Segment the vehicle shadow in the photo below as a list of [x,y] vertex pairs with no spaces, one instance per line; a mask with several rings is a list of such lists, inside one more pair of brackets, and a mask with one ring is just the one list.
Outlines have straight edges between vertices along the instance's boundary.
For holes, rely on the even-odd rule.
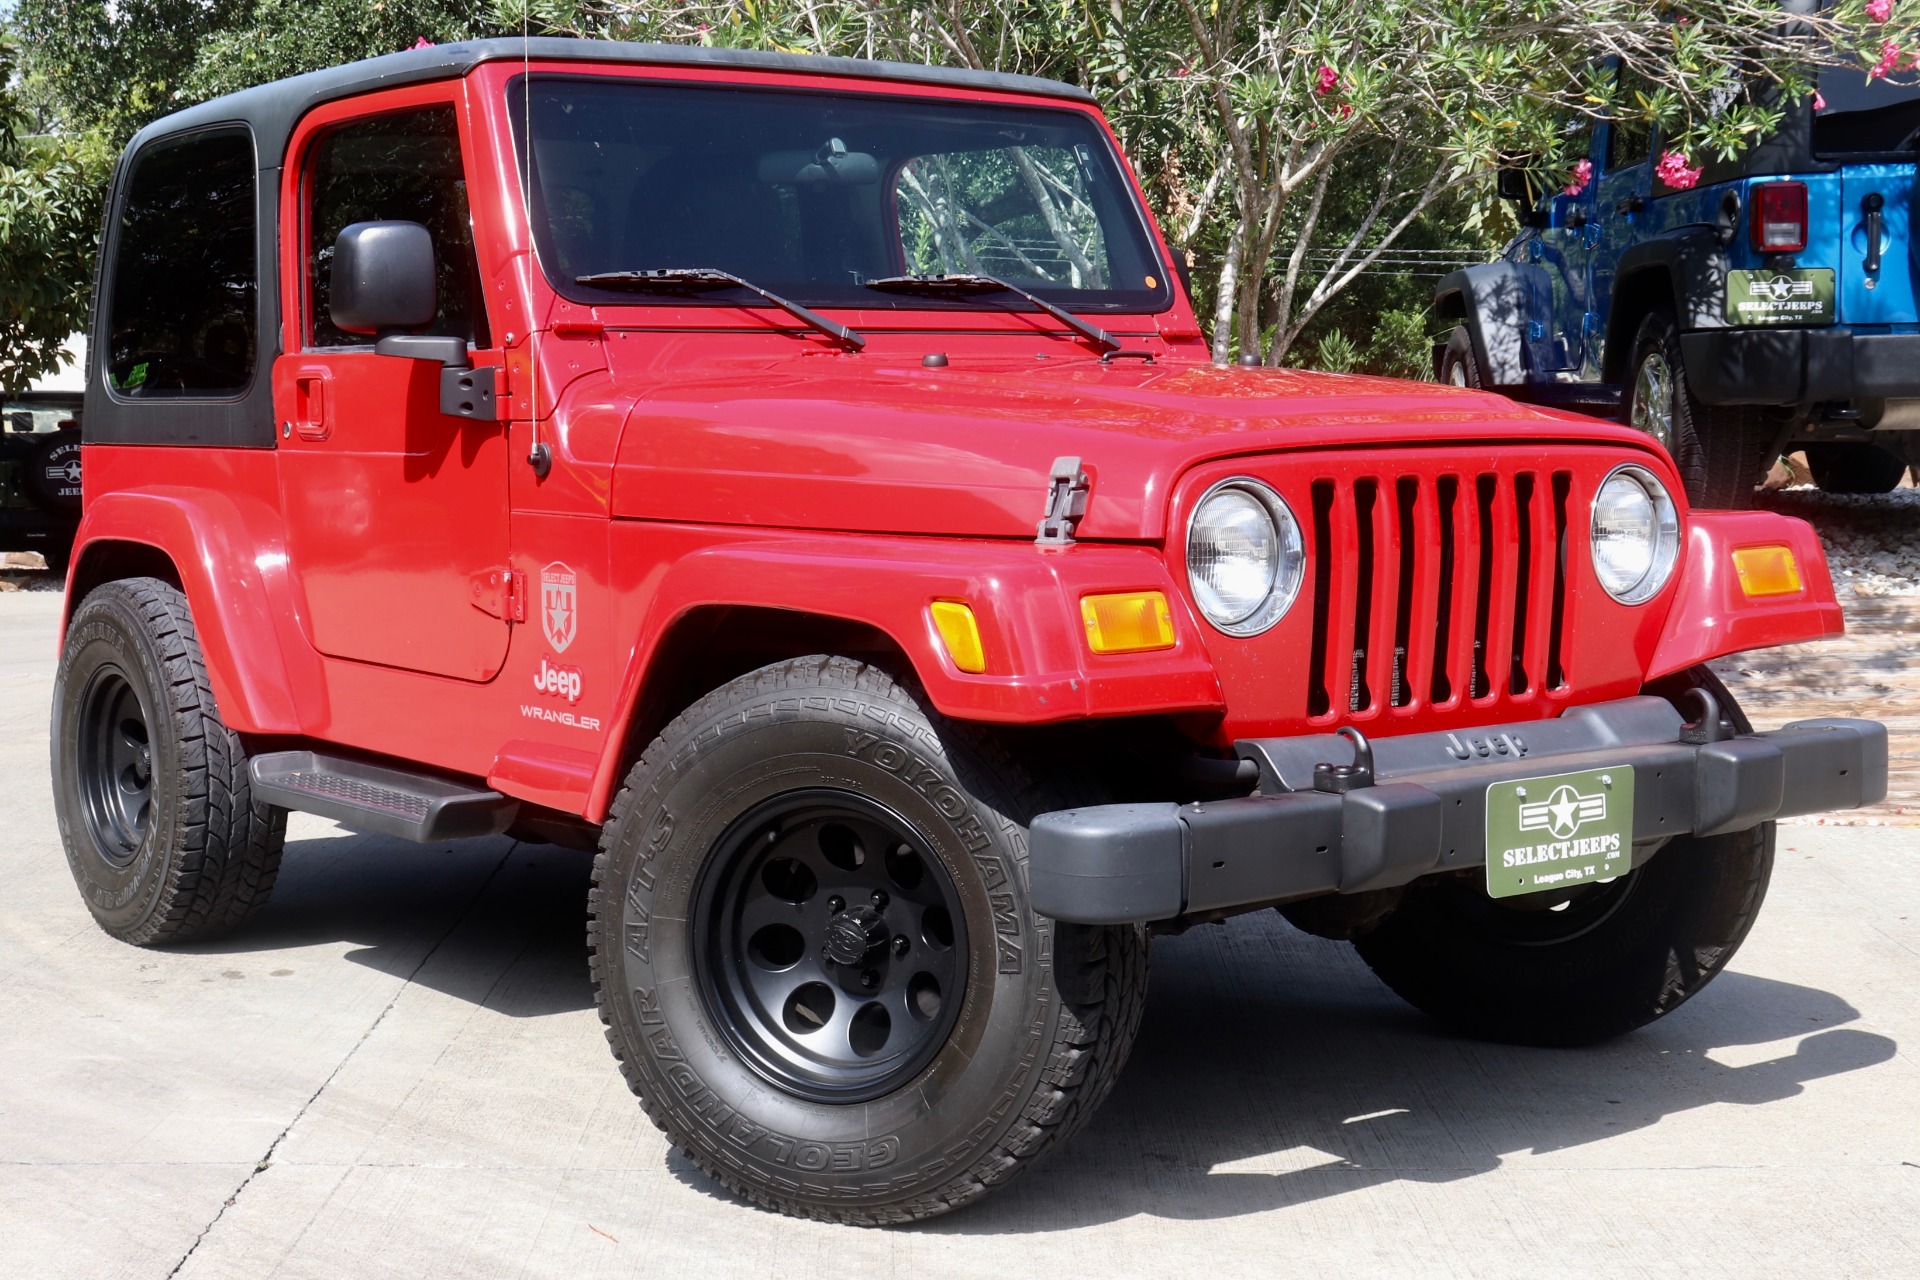
[[532,1018],[593,1008],[585,939],[586,904],[592,858],[577,851],[498,838],[422,846],[395,839],[341,832],[317,838],[290,838],[270,904],[255,921],[227,938],[178,950],[201,954],[261,954],[349,942],[346,960],[510,1016]]
[[[965,1235],[1055,1231],[1145,1215],[1182,1220],[1212,1220],[1282,1208],[1396,1181],[1444,1183],[1492,1171],[1510,1154],[1554,1152],[1634,1133],[1680,1113],[1714,1104],[1754,1107],[1799,1095],[1807,1082],[1884,1063],[1897,1053],[1892,1039],[1839,1026],[1859,1016],[1845,1000],[1828,992],[1736,972],[1723,973],[1699,998],[1656,1025],[1608,1044],[1579,1050],[1547,1050],[1488,1044],[1452,1037],[1383,989],[1348,946],[1302,935],[1270,912],[1161,941],[1142,1033],[1122,1079],[1088,1127],[1051,1161],[976,1208],[914,1229]],[[1802,1036],[1788,1053],[1742,1050]]]
[[[1049,1161],[969,1211],[911,1228],[941,1234],[1014,1234],[1063,1230],[1144,1215],[1202,1221],[1261,1212],[1397,1181],[1448,1182],[1498,1169],[1507,1155],[1560,1151],[1645,1130],[1672,1116],[1717,1103],[1753,1107],[1794,1097],[1811,1081],[1884,1063],[1897,1052],[1890,1038],[1844,1027],[1858,1011],[1830,992],[1737,972],[1723,974],[1698,998],[1662,1022],[1612,1043],[1581,1050],[1537,1050],[1453,1038],[1385,990],[1347,945],[1311,938],[1265,911],[1157,941],[1146,1018],[1133,1054],[1113,1093],[1084,1130]],[[308,947],[353,944],[345,959],[512,1017],[537,1017],[592,1008],[583,929],[591,859],[577,852],[498,839],[426,847],[343,833],[291,840],[273,901],[256,922],[231,938],[182,951],[284,956]],[[671,1174],[704,1195],[733,1199],[675,1152],[666,1159]],[[1791,1052],[1752,1048],[1796,1040]]]

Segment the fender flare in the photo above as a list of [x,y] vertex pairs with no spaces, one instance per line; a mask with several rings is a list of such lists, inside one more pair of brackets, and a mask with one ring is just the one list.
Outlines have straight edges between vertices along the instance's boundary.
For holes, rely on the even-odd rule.
[[1602,362],[1605,380],[1616,383],[1624,380],[1632,342],[1651,298],[1669,303],[1682,332],[1728,327],[1723,314],[1728,265],[1726,249],[1714,227],[1690,226],[1630,246],[1617,258],[1609,299]]
[[[601,759],[588,793],[587,814],[593,821],[603,817],[624,766],[641,744],[628,743],[653,663],[676,626],[697,611],[719,607],[769,609],[860,624],[889,637],[907,657],[934,710],[953,719],[1010,724],[1038,724],[1101,716],[1224,710],[1224,697],[1202,632],[1155,548],[1078,544],[1070,555],[1040,553],[1029,543],[926,544],[917,540],[823,535],[748,538],[707,548],[674,561],[646,603],[644,615],[621,622],[635,641],[626,658]],[[1173,611],[1177,640],[1173,649],[1116,656],[1091,654],[1078,601],[1083,595],[1127,590],[1161,590]],[[972,605],[988,656],[988,671],[972,676],[953,666],[926,607],[939,599],[963,600]]]
[[[172,561],[187,599],[215,701],[226,727],[242,733],[294,734],[326,719],[326,687],[319,658],[298,631],[298,609],[279,518],[266,504],[225,493],[175,487],[158,487],[89,497],[75,541],[73,582],[84,581],[90,565],[116,545],[149,547]],[[61,622],[61,643],[78,602],[70,591]]]
[[[1738,652],[1837,637],[1845,631],[1818,533],[1803,519],[1763,511],[1694,511],[1689,514],[1679,588],[1668,609],[1663,631],[1645,671],[1649,682],[1701,663]],[[1751,546],[1785,546],[1791,549],[1803,583],[1799,592],[1751,598],[1744,593],[1732,560],[1733,551]]]
[[1524,385],[1527,381],[1524,337],[1529,319],[1531,295],[1536,292],[1527,267],[1517,263],[1501,261],[1456,270],[1442,278],[1435,290],[1435,310],[1441,317],[1460,319],[1470,338],[1476,360],[1489,389]]

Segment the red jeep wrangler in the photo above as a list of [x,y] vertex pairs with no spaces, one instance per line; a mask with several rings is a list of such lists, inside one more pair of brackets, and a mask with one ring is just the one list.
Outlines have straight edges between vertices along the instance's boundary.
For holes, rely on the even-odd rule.
[[1553,1045],[1611,1037],[1673,1010],[1727,963],[1763,898],[1777,817],[1874,803],[1885,791],[1885,730],[1831,719],[1756,734],[1702,663],[1731,651],[1837,635],[1842,623],[1813,531],[1770,513],[1689,513],[1670,459],[1642,433],[1447,387],[1209,364],[1188,292],[1098,109],[1081,89],[1001,74],[710,50],[539,40],[432,47],[272,84],[181,112],[143,130],[117,168],[91,335],[85,488],[53,718],[53,781],[71,869],[99,924],[130,943],[170,944],[240,924],[268,899],[290,809],[422,842],[499,833],[597,851],[588,925],[592,974],[615,1058],[652,1118],[701,1168],[762,1205],[855,1223],[903,1222],[973,1201],[1077,1129],[1113,1084],[1140,1021],[1150,935],[1276,905],[1302,929],[1348,940],[1396,992],[1466,1034]]

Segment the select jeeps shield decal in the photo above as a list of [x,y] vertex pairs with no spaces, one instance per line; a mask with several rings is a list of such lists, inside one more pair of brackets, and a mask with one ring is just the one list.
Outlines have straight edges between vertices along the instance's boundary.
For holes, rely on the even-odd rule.
[[1630,766],[1490,784],[1486,791],[1487,886],[1490,897],[1506,897],[1603,880],[1625,874],[1632,866],[1634,775]]
[[577,629],[577,574],[563,562],[553,562],[541,571],[541,620],[545,638],[556,652],[564,652],[574,640]]

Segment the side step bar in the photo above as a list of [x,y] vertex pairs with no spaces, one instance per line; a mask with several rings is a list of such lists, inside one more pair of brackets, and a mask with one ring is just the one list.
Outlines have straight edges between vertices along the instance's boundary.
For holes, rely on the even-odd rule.
[[254,756],[249,763],[253,797],[284,808],[324,816],[354,830],[395,836],[422,843],[495,834],[505,831],[518,814],[519,802],[500,793],[431,775],[403,771],[309,751],[289,751]]

